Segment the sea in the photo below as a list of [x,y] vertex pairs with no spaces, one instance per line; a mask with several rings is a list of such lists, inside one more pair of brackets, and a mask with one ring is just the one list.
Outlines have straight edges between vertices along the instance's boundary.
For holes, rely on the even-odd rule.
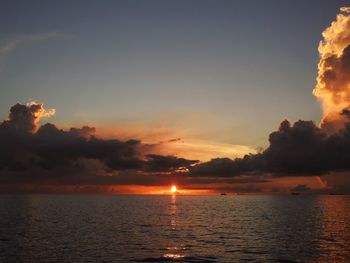
[[296,196],[232,195],[221,196],[149,195],[0,195],[0,262],[10,263],[73,262],[71,263],[102,262],[281,262],[287,263],[300,262],[350,262],[350,196],[342,195],[300,195]]

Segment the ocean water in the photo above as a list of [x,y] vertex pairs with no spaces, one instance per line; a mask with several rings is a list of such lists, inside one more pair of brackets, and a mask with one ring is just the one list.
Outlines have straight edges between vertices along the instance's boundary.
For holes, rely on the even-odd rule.
[[122,196],[100,195],[0,195],[0,261],[8,263],[13,262],[72,262],[76,263],[85,262],[350,262],[350,196],[185,196]]

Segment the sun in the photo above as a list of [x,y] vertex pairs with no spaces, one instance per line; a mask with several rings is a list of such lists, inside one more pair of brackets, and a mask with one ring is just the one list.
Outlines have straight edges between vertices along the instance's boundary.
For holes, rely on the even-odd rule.
[[177,191],[177,187],[174,185],[171,186],[171,191],[172,193],[176,193]]

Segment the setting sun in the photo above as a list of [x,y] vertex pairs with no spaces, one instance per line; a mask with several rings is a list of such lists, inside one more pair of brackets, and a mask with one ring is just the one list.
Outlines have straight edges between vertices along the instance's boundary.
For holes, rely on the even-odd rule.
[[171,185],[171,191],[172,193],[176,193],[177,192],[177,188],[174,184],[172,187]]

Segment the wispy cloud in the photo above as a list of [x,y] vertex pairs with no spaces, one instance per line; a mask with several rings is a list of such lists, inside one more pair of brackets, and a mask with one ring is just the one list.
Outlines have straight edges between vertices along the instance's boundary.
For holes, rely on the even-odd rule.
[[58,38],[62,38],[68,36],[64,34],[56,32],[49,32],[45,33],[27,34],[13,36],[8,38],[2,39],[0,39],[0,71],[6,58],[14,52],[18,47],[35,42],[45,41],[46,40]]

